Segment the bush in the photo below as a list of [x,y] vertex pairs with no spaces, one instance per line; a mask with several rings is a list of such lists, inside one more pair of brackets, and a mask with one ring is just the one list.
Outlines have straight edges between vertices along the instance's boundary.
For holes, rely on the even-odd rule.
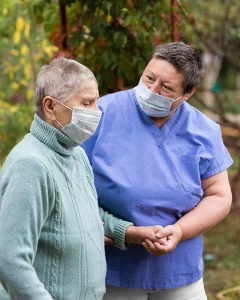
[[18,104],[14,105],[4,102],[0,100],[0,159],[0,169],[6,157],[13,147],[23,138],[25,134],[29,132],[30,125],[33,119],[34,107],[29,105]]

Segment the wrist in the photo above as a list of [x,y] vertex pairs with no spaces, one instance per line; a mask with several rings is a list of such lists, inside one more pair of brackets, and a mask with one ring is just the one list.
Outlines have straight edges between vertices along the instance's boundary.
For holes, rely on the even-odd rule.
[[180,225],[177,223],[174,224],[174,225],[176,229],[177,236],[178,240],[178,242],[182,241],[183,235],[182,229]]
[[125,243],[129,244],[131,243],[135,243],[136,233],[136,227],[133,225],[131,225],[127,227],[125,235]]

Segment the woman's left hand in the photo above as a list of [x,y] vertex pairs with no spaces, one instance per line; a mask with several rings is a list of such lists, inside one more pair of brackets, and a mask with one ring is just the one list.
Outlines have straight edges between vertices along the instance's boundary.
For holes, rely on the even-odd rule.
[[155,239],[157,236],[158,240],[158,241],[151,240],[151,236],[149,239],[144,239],[146,240],[142,244],[147,251],[152,254],[157,256],[161,256],[171,252],[175,249],[182,237],[182,231],[180,227],[176,224],[174,225],[170,225],[163,228],[160,233],[155,234]]
[[113,239],[110,238],[106,236],[104,236],[104,244],[106,245],[110,245],[114,244]]

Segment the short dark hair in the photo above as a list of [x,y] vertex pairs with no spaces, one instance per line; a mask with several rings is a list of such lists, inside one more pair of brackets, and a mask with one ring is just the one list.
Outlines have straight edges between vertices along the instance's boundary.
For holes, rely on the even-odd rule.
[[150,60],[154,58],[158,58],[166,60],[174,66],[178,71],[184,75],[184,80],[183,85],[184,93],[190,92],[199,85],[204,72],[202,57],[201,53],[194,47],[190,45],[187,45],[183,42],[174,42],[172,43],[167,43],[156,47],[148,60],[146,66],[150,61]]

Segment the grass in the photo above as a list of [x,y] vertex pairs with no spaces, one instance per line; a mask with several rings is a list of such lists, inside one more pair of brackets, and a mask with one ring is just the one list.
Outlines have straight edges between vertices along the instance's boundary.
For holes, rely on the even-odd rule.
[[[208,300],[215,300],[219,299],[226,300],[240,300],[240,217],[239,219],[240,209],[235,209],[220,223],[213,229],[205,234],[204,237],[205,244],[204,257],[209,259],[205,259],[205,267],[204,278],[206,293],[207,291]],[[210,258],[208,254],[211,254]]]

